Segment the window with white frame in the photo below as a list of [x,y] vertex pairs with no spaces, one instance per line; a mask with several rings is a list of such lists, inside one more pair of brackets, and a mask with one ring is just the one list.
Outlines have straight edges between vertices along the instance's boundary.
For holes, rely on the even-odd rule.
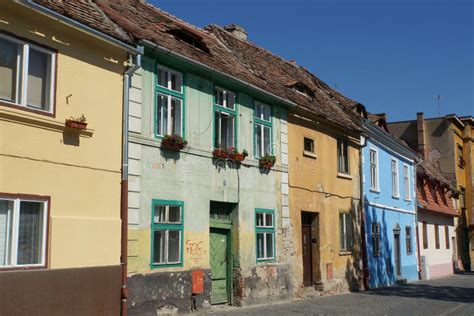
[[403,165],[403,169],[404,187],[404,197],[407,201],[411,200],[410,185],[410,176],[409,169],[408,165]]
[[0,100],[10,102],[28,108],[48,112],[53,112],[55,60],[55,53],[33,44],[25,42],[0,33]]
[[184,99],[182,73],[177,72],[161,66],[157,66],[156,104],[156,136],[174,135],[183,136],[184,125],[183,121],[184,113]]
[[30,200],[15,198],[17,199],[4,198],[0,197],[0,267],[40,266],[45,265],[47,222],[47,201],[42,201]]
[[181,252],[182,248],[183,220],[183,202],[167,201],[153,201],[152,243],[152,265],[156,266],[165,265],[177,265],[182,263]]
[[378,190],[378,155],[376,150],[372,149],[371,148],[369,152],[370,168],[370,185],[371,189],[376,190]]
[[338,159],[338,172],[340,173],[349,174],[349,163],[348,148],[348,144],[347,139],[342,138],[338,138],[337,140],[337,144],[338,148],[337,147]]
[[235,94],[227,90],[217,87],[216,86],[214,100],[215,118],[214,147],[227,149],[227,148],[236,146],[235,135],[237,113],[235,107]]
[[350,213],[346,212],[342,212],[339,214],[340,220],[340,251],[344,252],[351,251],[352,251],[353,245],[352,222],[352,217]]
[[275,236],[274,213],[272,210],[262,210],[258,209],[256,212],[256,231],[257,253],[257,261],[266,260],[271,260],[275,258]]
[[399,196],[399,181],[398,168],[398,164],[397,160],[393,159],[391,161],[391,170],[392,190],[392,196],[397,197]]
[[259,102],[255,102],[255,118],[254,116],[255,124],[255,156],[259,158],[272,154],[271,141],[272,126],[271,117],[271,107],[268,105]]

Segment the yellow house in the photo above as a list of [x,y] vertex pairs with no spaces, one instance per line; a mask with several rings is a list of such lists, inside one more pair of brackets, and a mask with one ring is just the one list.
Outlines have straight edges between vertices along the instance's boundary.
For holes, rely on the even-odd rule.
[[294,268],[295,288],[297,295],[311,295],[314,289],[324,292],[340,292],[359,289],[362,283],[361,247],[360,230],[360,178],[359,165],[360,139],[356,131],[344,128],[314,115],[297,111],[291,111],[288,118],[289,170],[289,190],[290,214],[294,237]]
[[[63,314],[71,312],[78,314],[118,314],[120,309],[121,283],[121,227],[120,208],[121,194],[123,75],[128,54],[137,51],[127,43],[128,36],[108,27],[111,22],[93,12],[88,3],[50,3],[48,9],[31,2],[1,0],[0,5],[0,291],[0,314]],[[87,13],[94,18],[94,24],[108,30],[109,35],[95,31],[77,21],[88,21]],[[54,12],[75,5],[77,12],[76,22]]]

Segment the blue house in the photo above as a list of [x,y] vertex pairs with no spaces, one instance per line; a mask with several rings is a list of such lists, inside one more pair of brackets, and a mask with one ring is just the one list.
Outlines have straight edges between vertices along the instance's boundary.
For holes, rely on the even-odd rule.
[[370,119],[365,119],[363,125],[364,135],[362,143],[362,159],[364,202],[366,253],[369,287],[374,288],[392,285],[397,282],[404,282],[418,279],[418,265],[416,235],[416,197],[414,189],[415,180],[414,165],[415,153],[387,132],[384,116],[369,115]]

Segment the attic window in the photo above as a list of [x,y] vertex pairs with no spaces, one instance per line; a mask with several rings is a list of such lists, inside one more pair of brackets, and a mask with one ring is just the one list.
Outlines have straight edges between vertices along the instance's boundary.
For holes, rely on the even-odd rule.
[[208,54],[210,54],[210,50],[204,42],[202,38],[198,35],[185,29],[177,28],[173,28],[175,29],[169,29],[165,32],[172,35],[178,40],[186,43]]
[[311,99],[315,98],[315,94],[313,90],[312,90],[305,84],[301,82],[292,83],[292,84],[288,86],[297,92],[305,95],[306,96],[311,98]]

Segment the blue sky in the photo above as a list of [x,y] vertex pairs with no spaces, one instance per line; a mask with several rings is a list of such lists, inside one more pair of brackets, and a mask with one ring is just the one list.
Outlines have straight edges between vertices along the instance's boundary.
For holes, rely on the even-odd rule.
[[249,40],[288,60],[296,60],[297,64],[306,67],[320,78],[349,97],[362,103],[373,113],[386,112],[390,121],[416,118],[416,112],[423,111],[427,117],[438,116],[437,95],[441,95],[441,114],[474,115],[474,1],[469,0],[281,0],[155,0],[150,2],[178,17],[200,27],[210,24],[226,25],[234,22],[244,27],[249,35]]

